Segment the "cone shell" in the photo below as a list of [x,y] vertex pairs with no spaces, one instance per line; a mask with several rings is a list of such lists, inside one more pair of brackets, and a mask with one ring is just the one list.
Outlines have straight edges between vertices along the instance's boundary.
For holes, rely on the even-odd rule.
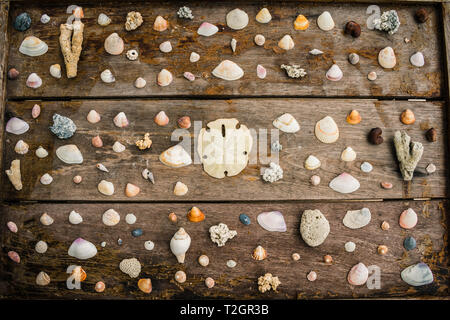
[[183,183],[179,181],[175,184],[174,191],[173,191],[176,196],[182,196],[188,193],[188,187]]
[[368,270],[366,266],[362,263],[358,263],[357,265],[353,266],[349,273],[347,278],[348,282],[352,285],[357,285],[357,286],[365,284],[368,278]]
[[22,42],[19,48],[19,52],[25,55],[32,56],[32,57],[39,56],[44,54],[48,51],[48,47],[47,44],[38,38],[34,36],[27,36]]
[[114,117],[113,121],[116,126],[120,128],[122,128],[127,127],[129,123],[126,116],[124,112],[120,112]]
[[318,169],[321,165],[321,164],[320,160],[316,157],[312,155],[310,155],[305,161],[304,165],[306,170],[313,170]]
[[98,123],[101,119],[101,118],[100,114],[96,111],[91,109],[87,116],[87,121],[92,124]]
[[348,115],[346,119],[346,121],[350,124],[357,124],[361,122],[361,117],[358,111],[356,110],[352,110]]
[[333,29],[335,25],[335,24],[330,13],[327,11],[325,11],[318,17],[317,22],[318,26],[321,30],[325,31],[329,31]]
[[226,20],[227,26],[234,30],[239,30],[243,29],[248,25],[249,19],[247,13],[240,9],[236,8],[228,13],[226,16]]
[[140,279],[138,282],[138,286],[141,291],[145,293],[151,293],[152,289],[152,284],[151,279],[147,279],[149,278],[145,279]]
[[49,284],[51,280],[48,274],[42,271],[36,276],[36,284],[41,286],[45,286]]
[[293,49],[295,45],[293,40],[291,36],[289,35],[285,35],[279,40],[278,45],[281,49],[288,50],[289,50]]
[[212,74],[216,77],[226,80],[231,81],[240,79],[244,74],[244,72],[237,64],[232,61],[228,60],[223,60],[212,72]]
[[162,32],[166,30],[168,27],[168,21],[161,16],[157,16],[155,20],[153,25],[153,29],[156,31]]
[[167,166],[177,168],[189,165],[193,162],[190,156],[183,147],[179,144],[174,146],[173,146],[161,153],[159,157],[160,161]]
[[285,113],[273,121],[273,126],[279,129],[284,132],[289,133],[294,133],[299,131],[300,130],[300,126],[297,121],[291,114],[287,113]]
[[335,121],[329,116],[327,116],[322,119],[316,123],[315,130],[315,134],[318,140],[324,143],[333,143],[337,141],[339,137],[339,130]]
[[160,86],[167,86],[173,81],[173,77],[171,73],[171,72],[166,69],[162,69],[159,73],[157,77],[157,84]]
[[301,15],[298,15],[294,23],[294,26],[295,30],[306,30],[309,26],[309,22],[307,18],[303,15],[299,14]]
[[256,21],[260,23],[268,23],[271,21],[272,17],[268,9],[266,8],[262,8],[258,13],[256,16]]
[[263,260],[267,257],[267,253],[265,249],[261,246],[259,246],[255,248],[252,255],[253,259],[257,260],[258,261]]
[[109,182],[105,180],[102,180],[98,185],[98,191],[104,195],[110,196],[114,194],[114,187],[113,183]]
[[380,51],[378,57],[378,61],[380,65],[384,68],[389,69],[394,68],[396,64],[396,57],[394,51],[391,47],[386,47]]
[[204,220],[205,219],[205,215],[200,209],[196,207],[192,207],[190,211],[188,212],[187,217],[189,221],[194,222],[200,222]]
[[407,109],[403,111],[401,115],[401,122],[406,125],[413,124],[415,121],[415,116],[413,112],[409,109]]
[[169,123],[169,119],[165,112],[164,111],[160,111],[155,117],[154,120],[157,125],[161,126],[165,126]]
[[133,184],[129,183],[127,183],[125,193],[127,197],[134,197],[138,195],[140,191],[140,188],[137,186]]
[[123,52],[124,48],[124,42],[120,36],[116,33],[112,33],[105,39],[104,46],[106,52],[112,55],[119,55]]

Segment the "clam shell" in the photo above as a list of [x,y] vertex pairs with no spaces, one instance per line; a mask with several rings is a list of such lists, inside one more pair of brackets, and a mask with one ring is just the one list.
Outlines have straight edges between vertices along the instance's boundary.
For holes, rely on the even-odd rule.
[[190,58],[190,62],[194,63],[198,61],[199,61],[200,57],[200,55],[199,54],[195,52],[191,52]]
[[72,210],[69,215],[69,221],[70,223],[75,225],[79,224],[83,222],[83,220],[82,216],[78,213],[76,211]]
[[290,114],[289,113],[285,113],[273,121],[273,126],[279,129],[284,132],[289,133],[294,133],[299,131],[300,130],[300,126],[296,119]]
[[31,73],[28,77],[26,81],[26,83],[27,87],[35,89],[40,87],[42,84],[42,79],[35,73]]
[[335,25],[335,24],[330,13],[328,11],[324,11],[317,19],[317,23],[319,28],[324,31],[329,31],[333,29]]
[[186,79],[190,81],[194,81],[195,80],[195,76],[190,72],[184,72],[183,75]]
[[386,47],[380,51],[378,57],[378,61],[380,65],[384,68],[389,69],[394,68],[396,64],[396,57],[394,51],[391,47]]
[[167,86],[173,81],[173,77],[171,72],[166,69],[162,69],[159,73],[157,77],[157,84],[160,86]]
[[177,196],[182,196],[188,193],[188,189],[187,185],[179,181],[175,185],[173,193]]
[[125,146],[118,141],[116,141],[113,145],[112,150],[113,148],[113,151],[118,153],[123,152],[126,148]]
[[98,185],[98,191],[103,194],[109,196],[113,195],[114,193],[114,187],[113,183],[106,181],[107,180],[102,180]]
[[305,169],[309,170],[313,170],[318,169],[321,165],[321,164],[320,160],[316,157],[312,155],[309,155],[307,159],[306,159],[304,164],[305,168]]
[[347,211],[347,212],[343,220],[343,224],[347,227],[351,229],[358,229],[363,227],[369,224],[371,220],[371,213],[369,209],[367,208],[363,208],[359,210],[353,210]]
[[293,49],[295,45],[293,40],[291,36],[289,35],[285,35],[279,40],[278,45],[281,49],[288,50],[289,50]]
[[19,140],[16,144],[14,149],[16,153],[23,155],[27,153],[29,149],[29,145],[22,140]]
[[172,51],[172,46],[170,41],[164,41],[166,42],[162,42],[159,47],[160,51],[164,53],[168,53]]
[[161,126],[165,126],[169,123],[169,119],[165,112],[164,111],[160,111],[155,117],[154,120],[157,125]]
[[337,141],[339,137],[339,130],[336,123],[333,118],[329,117],[331,116],[327,116],[317,122],[315,126],[315,135],[319,141],[323,142],[324,143],[333,143]]
[[41,286],[45,286],[49,284],[51,280],[48,274],[42,271],[36,276],[36,284]]
[[52,66],[51,64],[49,71],[51,75],[52,76],[57,79],[61,78],[61,66],[58,64],[53,64]]
[[268,23],[271,21],[272,17],[268,9],[266,8],[262,8],[258,13],[256,16],[256,21],[260,23]]
[[32,57],[44,55],[48,50],[48,45],[44,42],[38,38],[34,36],[27,36],[22,42],[19,48],[19,52],[25,55],[32,56]]
[[189,248],[191,243],[191,238],[184,229],[185,228],[180,228],[174,235],[171,240],[170,243],[170,248],[172,252],[176,257],[179,263],[184,263],[185,258],[185,254]]
[[218,28],[218,27],[212,24],[207,22],[203,22],[198,29],[197,32],[199,35],[208,37],[213,35],[217,33],[219,29]]
[[434,281],[434,277],[432,272],[428,265],[422,262],[410,266],[405,269],[401,272],[401,276],[402,280],[412,286],[421,286],[429,284]]
[[168,27],[168,21],[161,16],[157,16],[154,22],[153,29],[156,31],[162,32],[166,30]]
[[8,222],[6,223],[8,224],[6,224],[8,228],[11,232],[16,233],[18,232],[18,228],[16,224],[14,222],[10,221]]
[[244,28],[248,25],[249,19],[247,13],[240,9],[236,8],[228,13],[226,16],[226,20],[227,26],[234,30],[240,30]]
[[244,72],[237,64],[232,61],[228,60],[223,60],[212,72],[212,74],[216,77],[226,80],[231,81],[240,79],[244,74]]
[[67,164],[81,164],[83,161],[83,157],[80,151],[77,146],[73,144],[68,144],[70,145],[65,145],[60,147],[56,150],[56,154],[58,158],[62,161]]
[[48,226],[52,224],[53,224],[54,220],[53,218],[46,213],[43,213],[40,218],[40,221],[43,225]]
[[343,76],[343,72],[342,71],[337,64],[333,64],[331,68],[328,70],[326,74],[326,78],[331,81],[337,81],[341,80]]
[[358,263],[358,264],[352,267],[347,277],[348,282],[352,285],[356,285],[357,286],[365,284],[368,278],[368,270],[366,266],[362,263]]
[[346,162],[350,162],[355,160],[356,158],[356,153],[351,147],[347,147],[342,153],[341,156],[341,160]]
[[129,183],[127,183],[125,191],[125,195],[128,197],[134,197],[138,195],[140,191],[140,188],[137,186],[133,184]]
[[411,229],[415,227],[417,223],[418,219],[417,215],[413,209],[409,208],[408,209],[402,212],[399,219],[399,223],[402,228],[407,229]]
[[424,66],[425,63],[423,54],[420,52],[415,52],[410,58],[410,62],[413,66],[420,67]]
[[101,119],[101,117],[99,113],[95,110],[90,110],[90,111],[87,116],[87,121],[92,124],[98,123]]
[[40,115],[41,111],[41,107],[37,104],[35,104],[32,109],[31,114],[32,114],[32,118],[35,119]]
[[287,229],[285,221],[283,216],[281,212],[277,211],[272,211],[270,212],[266,212],[260,213],[257,217],[257,221],[259,225],[263,228],[268,231],[275,232],[285,232]]
[[345,173],[343,173],[336,177],[329,183],[329,187],[335,191],[341,193],[345,194],[354,192],[359,189],[360,185],[359,181],[349,174],[344,172]]
[[151,279],[147,278],[148,279],[139,279],[138,284],[138,288],[143,292],[148,294],[151,293],[152,289],[152,286]]
[[94,244],[82,238],[76,238],[71,245],[68,250],[68,255],[76,258],[82,260],[88,259],[93,257],[97,254],[97,250]]
[[23,120],[16,117],[13,117],[7,122],[6,127],[6,131],[13,134],[18,135],[22,134],[28,131],[29,127],[28,123]]
[[117,225],[120,221],[120,216],[118,212],[113,209],[109,209],[103,213],[102,217],[102,221],[105,225],[109,226],[113,226]]
[[44,185],[48,185],[52,183],[53,179],[52,176],[47,173],[45,173],[40,179],[40,183]]
[[102,81],[106,83],[111,83],[115,82],[115,78],[111,71],[108,69],[107,69],[103,71],[100,76]]
[[146,80],[141,77],[139,77],[135,80],[134,85],[135,87],[139,89],[144,88],[146,85]]
[[104,46],[106,52],[112,55],[119,55],[123,52],[124,48],[124,42],[120,36],[116,33],[112,33],[105,39]]
[[124,112],[120,112],[114,117],[113,121],[116,126],[120,128],[124,128],[124,127],[128,126],[129,123],[126,116]]
[[186,166],[191,164],[192,162],[191,156],[188,153],[180,144],[171,147],[160,154],[159,159],[162,163],[170,167],[177,168]]
[[104,13],[100,13],[98,17],[97,22],[100,26],[106,26],[110,24],[111,23],[111,19],[105,14]]

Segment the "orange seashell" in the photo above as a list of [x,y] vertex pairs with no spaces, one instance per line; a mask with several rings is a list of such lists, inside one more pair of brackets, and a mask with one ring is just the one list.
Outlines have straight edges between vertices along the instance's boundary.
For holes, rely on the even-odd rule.
[[191,126],[191,121],[189,116],[183,116],[177,120],[179,127],[182,128],[189,129]]
[[259,246],[255,248],[254,251],[252,255],[253,259],[260,261],[260,260],[264,260],[267,256],[267,251],[261,246]]
[[72,276],[73,274],[75,278],[76,279],[81,282],[85,280],[87,278],[87,274],[86,273],[82,268],[81,266],[78,266],[74,268],[72,272]]
[[140,190],[141,189],[137,186],[133,184],[129,183],[127,183],[125,193],[127,197],[133,197],[139,194]]
[[356,110],[352,110],[348,115],[346,121],[350,124],[357,124],[361,122],[361,117],[358,111]]
[[154,119],[155,123],[159,125],[160,126],[165,126],[169,123],[169,119],[168,117],[164,111],[160,111],[155,117]]
[[379,245],[377,249],[378,253],[381,255],[385,255],[388,251],[388,247],[384,245]]
[[159,32],[165,31],[168,27],[168,21],[166,20],[161,16],[157,16],[154,23],[153,28],[156,31],[161,31]]
[[72,12],[74,16],[74,17],[79,19],[84,18],[84,13],[82,7],[76,7]]
[[407,125],[412,124],[415,122],[415,118],[414,113],[409,109],[407,109],[403,111],[401,115],[401,121],[402,123]]
[[145,279],[140,279],[138,282],[138,286],[141,291],[145,293],[151,293],[152,289],[152,286],[151,279],[147,278]]
[[332,257],[329,255],[325,255],[324,258],[324,262],[327,264],[331,264],[333,261]]
[[298,15],[294,23],[294,26],[295,30],[306,30],[309,26],[309,22],[307,18],[303,15],[299,14],[301,15]]
[[101,136],[96,136],[92,138],[92,145],[95,147],[99,148],[103,146],[103,143],[101,138],[99,137]]
[[200,222],[204,220],[205,219],[205,215],[200,209],[196,207],[192,207],[192,209],[188,212],[187,217],[189,221],[194,222]]
[[177,217],[175,213],[173,212],[171,212],[168,216],[168,217],[171,222],[176,223],[177,221]]

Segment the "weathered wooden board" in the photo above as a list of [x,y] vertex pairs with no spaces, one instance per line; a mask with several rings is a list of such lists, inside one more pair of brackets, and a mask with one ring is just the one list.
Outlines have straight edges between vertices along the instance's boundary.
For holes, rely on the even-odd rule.
[[[182,2],[128,5],[122,2],[105,6],[94,4],[84,6],[85,39],[79,65],[79,73],[76,79],[53,79],[49,73],[49,66],[55,63],[64,64],[58,41],[60,24],[66,21],[65,6],[47,8],[30,5],[27,9],[35,22],[27,32],[17,32],[10,26],[11,41],[9,67],[14,66],[23,73],[18,80],[8,82],[8,98],[146,96],[318,96],[442,97],[443,67],[439,36],[441,23],[437,8],[429,5],[430,19],[424,24],[419,25],[414,22],[413,14],[420,5],[408,5],[382,6],[382,10],[397,9],[403,26],[393,37],[381,32],[368,30],[366,26],[366,4],[346,4],[270,3],[273,20],[269,25],[258,24],[254,18],[261,4],[249,3],[239,5],[250,15],[250,23],[243,31],[231,31],[225,24],[225,14],[236,6],[231,2],[189,2],[195,17],[192,21],[177,19],[176,12]],[[125,53],[119,56],[112,56],[106,53],[103,47],[104,39],[113,32],[118,32],[125,42],[125,50],[136,49],[140,52],[140,59],[132,62],[125,57]],[[231,82],[215,78],[210,73],[222,59],[232,59],[244,69],[246,75],[240,80]],[[21,42],[28,35],[38,36],[49,45],[49,52],[39,57],[28,57],[17,52]],[[387,46],[393,47],[396,52],[398,64],[393,70],[383,70],[377,63],[378,51]],[[132,33],[124,30],[125,17],[131,7],[143,14],[144,24]],[[300,64],[309,73],[303,80],[288,78],[280,68],[283,63]],[[316,17],[325,10],[331,11],[337,26],[333,31],[324,32],[317,28]],[[220,27],[220,32],[211,38],[199,37],[195,31],[203,20],[215,23]],[[350,19],[362,24],[362,36],[355,40],[343,33],[343,28]],[[164,67],[174,74],[175,80],[167,87],[159,87],[156,83],[157,73]],[[335,61],[344,72],[344,79],[336,83],[326,80],[325,74]],[[307,31],[294,31],[293,22],[298,12],[305,15],[312,21]],[[152,29],[153,21],[158,14],[168,19],[171,25],[170,30],[160,33]],[[284,52],[276,46],[278,41],[285,34],[291,34],[296,44],[293,50]],[[25,86],[26,79],[31,72],[37,72],[42,78],[44,83],[39,89],[31,89]],[[409,57],[418,50],[423,52],[427,64],[422,68],[414,68],[409,62]],[[116,83],[106,84],[100,80],[100,73],[108,68],[115,74]],[[95,23],[100,12],[105,12],[114,20],[108,27],[102,27]],[[158,48],[160,43],[169,39],[175,49],[169,54],[161,53]],[[269,72],[264,81],[256,77],[256,64],[264,65]],[[362,57],[357,67],[349,64],[347,59],[349,52],[356,52]],[[255,46],[253,39],[258,32],[266,37],[264,48]],[[140,76],[147,80],[147,87],[137,90],[133,85],[135,79]],[[50,13],[52,20],[46,25],[37,21],[44,12]],[[194,50],[201,55],[200,61],[193,64],[189,62],[189,55]],[[183,78],[184,71],[190,71],[199,78],[191,83]],[[372,83],[366,79],[369,71],[378,72],[378,79]],[[25,10],[20,6],[11,10],[10,20]],[[229,42],[233,37],[238,41],[237,50],[233,55]],[[313,56],[307,53],[315,47],[325,52],[320,56]],[[409,38],[412,42],[405,44],[403,38]]]
[[[7,106],[8,116],[16,115],[30,123],[30,131],[20,136],[7,133],[5,145],[5,165],[7,169],[14,158],[21,159],[23,190],[17,193],[9,182],[3,185],[4,199],[13,200],[102,200],[164,201],[271,200],[323,199],[417,198],[446,197],[446,181],[445,150],[446,146],[443,102],[378,101],[374,100],[282,99],[237,99],[233,100],[134,100],[51,102],[41,101],[9,102]],[[178,138],[171,142],[171,135],[177,127],[176,120],[183,115],[190,115],[193,125],[184,141],[197,157],[194,132],[211,121],[221,118],[235,118],[256,132],[249,164],[239,175],[222,179],[212,178],[203,171],[201,163],[181,168],[170,168],[161,163],[158,159],[160,153],[177,143]],[[393,142],[393,135],[396,130],[406,130],[413,140],[424,144],[425,152],[418,166],[424,172],[428,163],[434,163],[438,170],[432,175],[417,174],[411,183],[403,182],[399,172]],[[269,165],[264,151],[270,149],[271,139],[278,140],[271,133],[273,119],[286,112],[291,113],[300,122],[301,130],[295,134],[279,133],[279,140],[283,147],[278,159],[284,171],[284,179],[272,184],[264,183],[260,177],[260,169]],[[315,122],[327,115],[333,116],[340,129],[340,139],[334,144],[324,144],[318,141],[314,134]],[[77,124],[77,133],[68,140],[60,140],[49,131],[54,112],[69,117]],[[327,187],[330,181],[345,170],[360,180],[361,188],[352,194],[340,194]],[[55,151],[59,146],[73,143],[78,145],[84,157],[82,165],[66,165],[56,157]],[[382,127],[385,142],[378,146],[370,144],[367,139],[368,132],[375,127]],[[115,194],[110,197],[102,195],[97,191],[97,185],[103,178],[115,184]],[[145,132],[149,132],[153,143],[151,150],[141,151],[134,145],[135,141],[142,138]],[[399,119],[401,112],[407,108],[414,110],[417,121],[412,125],[403,125]],[[304,162],[311,153],[322,161],[322,167],[312,172],[304,168]],[[115,127],[112,120],[121,111],[125,111],[131,125],[123,129]],[[152,119],[161,110],[165,110],[170,118],[169,126],[159,128]],[[350,145],[357,153],[357,160],[351,163],[340,161],[341,152]],[[172,192],[175,184],[179,180],[187,184],[190,190],[188,194],[182,198],[174,196]],[[346,122],[346,116],[351,109],[359,110],[363,119],[359,125],[351,125]],[[142,191],[136,198],[126,198],[124,191],[128,182],[138,185]],[[24,157],[15,153],[14,146],[20,138],[30,145],[30,151]],[[147,166],[153,171],[156,181],[155,186],[143,179],[140,172]],[[102,120],[95,125],[87,122],[86,116],[92,108],[101,114]],[[434,143],[426,141],[425,132],[431,127],[437,128],[438,141]],[[36,102],[43,108],[40,117],[34,121],[31,117],[31,109]],[[113,153],[112,146],[116,139],[128,147],[123,153]],[[34,153],[38,146],[43,146],[50,154],[47,158],[38,159]],[[93,148],[90,139],[99,134],[104,143],[104,148]],[[38,181],[44,173],[49,173],[54,179],[52,184],[45,186]],[[360,165],[367,160],[375,167],[370,174],[361,172]],[[314,174],[321,176],[323,182],[314,188],[308,180]],[[395,186],[390,190],[381,189],[381,181],[390,181]],[[101,162],[109,169],[109,173],[101,172],[94,166]],[[75,185],[71,179],[78,174],[85,180],[79,185]],[[270,142],[266,143],[256,138],[267,138]],[[261,129],[269,130],[267,137]],[[195,130],[195,121],[201,122]]]
[[[446,206],[444,201],[390,201],[359,203],[265,203],[203,204],[199,207],[206,213],[206,220],[200,223],[188,222],[185,215],[192,204],[56,204],[2,205],[1,226],[12,219],[20,229],[17,235],[7,231],[1,233],[1,265],[3,278],[0,282],[0,296],[22,298],[95,298],[150,299],[214,298],[260,299],[388,297],[411,297],[425,295],[448,296],[448,258],[446,228]],[[302,241],[299,231],[301,213],[307,209],[319,209],[329,219],[331,231],[326,241],[320,247],[310,248]],[[346,277],[351,267],[358,262],[379,267],[381,271],[381,288],[370,290],[366,286],[354,287],[347,284]],[[427,263],[433,271],[435,283],[422,287],[410,287],[400,279],[400,273],[403,268],[421,261]],[[154,291],[148,295],[138,291],[136,279],[131,279],[118,269],[121,259],[135,257],[143,264],[140,277],[151,277]],[[256,222],[257,213],[280,209],[286,220],[287,232],[283,233],[265,231]],[[180,226],[190,234],[192,241],[184,264],[178,264],[169,247],[170,239]],[[92,259],[81,261],[67,255],[67,250],[73,240],[80,236],[92,242],[98,247],[98,254]],[[352,230],[344,227],[341,221],[347,210],[368,207],[372,213],[372,222],[362,229]],[[67,267],[72,264],[80,264],[88,274],[81,291],[68,290],[65,285]],[[225,223],[238,234],[220,248],[210,241],[208,228],[221,222]],[[258,293],[257,278],[268,272],[280,278],[279,292]],[[420,219],[413,230],[402,230],[397,223],[400,213],[409,207],[416,211]],[[101,223],[102,212],[112,207],[121,214],[122,221],[114,227],[107,227]],[[52,280],[48,287],[35,286],[35,276],[42,270],[49,274]],[[253,249],[260,244],[267,250],[268,259],[256,262],[251,256]],[[78,211],[85,219],[81,225],[72,225],[67,221],[70,210]],[[402,247],[405,236],[413,236],[417,241],[417,248],[408,252]],[[50,247],[44,255],[34,252],[35,242],[45,240]],[[177,270],[184,270],[187,275],[187,283],[179,285],[172,279]],[[40,225],[39,218],[44,211],[56,220],[51,226]],[[8,250],[16,250],[23,260],[17,265],[7,257]],[[244,212],[250,216],[253,224],[245,226],[239,222],[238,215]],[[101,294],[94,292],[94,284],[102,279],[108,288]],[[130,211],[138,217],[135,225],[126,225],[124,218]],[[202,253],[209,256],[210,264],[206,267],[199,266],[197,259]],[[357,244],[355,253],[347,253],[343,247],[348,240]],[[377,255],[377,246],[383,243],[389,247],[388,255]],[[178,225],[171,224],[166,215],[172,211],[178,215]],[[215,279],[216,285],[211,289],[206,288],[203,281],[209,276]],[[318,280],[310,283],[305,276],[312,270],[318,272]],[[144,234],[139,238],[132,238],[131,231],[135,228],[143,228]],[[144,249],[146,239],[155,242],[155,249],[149,252]],[[329,253],[335,261],[332,265],[325,265],[322,257]],[[231,258],[237,262],[235,269],[229,269],[225,264]],[[392,227],[387,231],[381,230],[380,225],[385,219]],[[296,251],[302,258],[294,262],[291,256]],[[116,243],[119,237],[124,240],[121,247]],[[100,247],[102,241],[108,242],[105,248]]]

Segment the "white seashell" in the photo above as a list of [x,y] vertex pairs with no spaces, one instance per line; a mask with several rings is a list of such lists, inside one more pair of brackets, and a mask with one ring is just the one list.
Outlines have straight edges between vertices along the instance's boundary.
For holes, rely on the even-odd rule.
[[97,250],[94,244],[88,241],[81,238],[76,238],[71,245],[68,250],[68,255],[76,258],[82,260],[88,259],[93,257],[97,254]]
[[164,41],[166,42],[162,42],[159,47],[160,51],[164,53],[168,53],[172,51],[172,46],[170,42],[171,41]]
[[355,251],[356,247],[356,244],[354,242],[348,241],[350,242],[346,242],[344,246],[345,251],[350,253]]
[[233,53],[236,51],[237,41],[236,39],[232,38],[230,42],[230,45]]
[[135,80],[134,85],[135,87],[139,89],[144,88],[146,85],[146,80],[141,77],[139,77]]
[[171,73],[171,72],[166,69],[162,69],[159,73],[157,77],[157,84],[160,86],[167,86],[173,81],[173,77]]
[[113,195],[114,193],[114,187],[113,183],[106,181],[107,180],[102,180],[98,185],[98,191],[103,194],[109,196]]
[[83,157],[80,151],[77,146],[73,144],[68,144],[70,145],[65,145],[60,147],[56,150],[56,154],[59,159],[65,163],[70,164],[81,164],[83,161]]
[[306,159],[304,164],[305,168],[305,169],[309,170],[313,170],[318,169],[321,165],[321,164],[320,160],[316,157],[312,155],[309,155],[307,159]]
[[48,45],[44,42],[38,38],[34,36],[27,36],[22,42],[19,48],[19,52],[25,55],[32,56],[32,57],[44,55],[48,50]]
[[308,52],[313,55],[318,55],[323,54],[323,51],[316,49],[314,49]]
[[98,123],[101,119],[101,117],[99,113],[95,110],[90,110],[90,111],[87,116],[87,121],[92,124]]
[[279,40],[278,45],[281,49],[288,50],[289,50],[293,49],[295,45],[293,40],[291,36],[289,35],[285,35],[284,37]]
[[48,244],[45,242],[41,240],[37,242],[35,246],[35,250],[36,252],[41,254],[45,253],[48,249]]
[[180,144],[171,147],[160,154],[159,159],[162,163],[170,167],[179,168],[179,167],[183,167],[191,164],[192,162],[191,156],[188,153]]
[[316,123],[315,130],[315,135],[319,141],[323,142],[324,143],[333,143],[337,141],[339,137],[339,130],[335,121],[329,116],[327,116],[322,119]]
[[58,79],[61,78],[61,66],[58,64],[53,64],[52,66],[51,64],[49,71],[50,73],[53,77]]
[[14,149],[16,153],[23,155],[27,153],[29,149],[29,145],[22,140],[19,140],[16,144]]
[[18,135],[22,134],[28,131],[29,127],[28,123],[21,119],[16,117],[13,117],[7,122],[6,127],[6,131],[13,134]]
[[123,52],[124,48],[124,42],[117,33],[112,33],[105,39],[104,46],[106,52],[112,55],[119,55]]
[[328,31],[333,29],[335,25],[335,24],[330,13],[328,11],[324,11],[317,19],[317,23],[319,28],[324,31]]
[[43,14],[40,19],[41,23],[45,24],[49,22],[50,21],[50,17],[46,14]]
[[336,177],[329,183],[329,187],[335,191],[344,194],[351,193],[359,189],[360,185],[359,181],[349,174],[344,172],[345,173],[343,173]]
[[96,163],[96,168],[100,170],[101,171],[105,172],[109,172],[109,171],[103,164],[99,163],[97,165]]
[[195,80],[195,76],[190,72],[184,72],[183,75],[186,79],[190,81],[194,81]]
[[97,20],[97,23],[102,26],[106,26],[110,24],[111,23],[111,19],[105,14],[104,13],[100,13]]
[[120,221],[120,216],[118,212],[113,209],[109,209],[103,213],[102,217],[102,221],[105,225],[109,226],[113,226],[117,225]]
[[115,82],[115,78],[114,76],[109,69],[107,69],[103,71],[100,76],[102,81],[106,83],[111,83]]
[[42,271],[36,276],[36,284],[41,286],[45,286],[49,284],[51,280],[48,274]]
[[175,185],[173,193],[177,196],[182,196],[188,193],[188,189],[187,185],[179,181]]
[[289,133],[294,133],[299,131],[300,130],[300,126],[296,119],[290,114],[289,113],[285,113],[273,121],[273,126],[279,129],[284,132]]
[[281,212],[277,211],[269,211],[271,212],[266,212],[260,213],[257,217],[257,221],[260,226],[266,230],[272,232],[285,232],[287,229],[285,221],[283,216]]
[[52,176],[47,173],[45,173],[40,179],[40,183],[44,185],[48,185],[52,183],[53,179]]
[[136,223],[137,219],[135,215],[131,213],[129,214],[127,214],[125,218],[126,223],[131,225],[132,224]]
[[236,261],[232,260],[228,260],[226,263],[227,267],[232,268],[236,267],[237,264]]
[[35,153],[38,158],[44,158],[48,156],[48,152],[41,146],[39,146]]
[[369,72],[367,76],[368,80],[373,81],[375,81],[377,78],[377,73],[374,71],[370,71],[372,72]]
[[76,211],[72,210],[69,215],[69,221],[70,223],[75,225],[79,224],[83,222],[83,220],[82,216],[78,213]]
[[240,30],[244,28],[248,25],[249,19],[247,13],[240,9],[236,8],[228,13],[226,16],[226,20],[227,26],[234,30]]
[[26,83],[27,87],[35,89],[40,87],[42,84],[42,79],[35,73],[31,73],[28,77],[26,81]]
[[359,61],[360,59],[358,54],[354,53],[350,53],[348,57],[349,62],[353,65],[356,65]]
[[142,174],[141,172],[143,178],[150,181],[153,185],[155,183],[153,173],[146,168],[144,170],[143,168]]
[[211,36],[218,32],[218,27],[212,24],[207,22],[203,22],[198,29],[197,32],[199,35],[206,36],[206,37]]
[[231,81],[240,79],[244,74],[244,71],[235,63],[229,60],[223,60],[212,72],[212,74],[216,77],[226,80]]
[[126,52],[126,57],[131,61],[133,61],[137,60],[137,59],[139,55],[137,51],[138,50],[131,49]]
[[257,34],[256,36],[255,34],[254,40],[255,44],[259,46],[263,46],[265,42],[265,37],[263,35],[259,34]]
[[192,63],[196,63],[195,62],[199,61],[200,57],[200,55],[199,54],[195,52],[191,52],[190,58],[190,62]]
[[341,80],[343,76],[343,72],[342,71],[337,64],[333,64],[331,68],[328,70],[326,74],[326,78],[331,81],[337,81]]
[[372,171],[373,170],[373,166],[369,163],[367,162],[363,162],[360,167],[363,172],[368,173]]
[[260,10],[256,16],[256,21],[260,23],[268,23],[271,21],[272,17],[268,9],[266,8],[264,8]]
[[124,127],[128,126],[129,123],[126,116],[124,112],[120,112],[114,117],[113,121],[116,126],[120,128],[124,128]]
[[356,158],[356,153],[351,147],[347,147],[342,153],[341,156],[341,160],[343,161],[350,162],[355,160]]
[[189,235],[183,228],[180,228],[174,235],[171,240],[170,243],[170,248],[172,252],[176,257],[179,263],[184,263],[185,258],[185,254],[188,250],[190,246],[191,242],[191,239]]
[[391,47],[386,47],[380,51],[378,57],[378,61],[380,65],[384,68],[389,69],[394,68],[396,64],[396,59],[394,51]]
[[267,73],[266,69],[261,65],[258,64],[257,67],[257,74],[258,78],[263,79],[266,77]]
[[410,57],[410,62],[413,66],[420,67],[424,66],[425,63],[423,54],[421,52],[417,52]]
[[343,224],[347,227],[351,229],[358,229],[363,227],[369,224],[371,220],[371,213],[369,209],[367,208],[363,208],[359,210],[353,210],[347,211],[347,212],[343,220]]
[[147,241],[145,241],[144,244],[144,248],[149,251],[153,250],[155,245],[154,242],[153,242],[149,240]]
[[125,146],[118,141],[116,141],[113,145],[112,150],[113,148],[113,151],[118,153],[123,152],[126,148]]
[[49,225],[53,224],[54,220],[53,218],[46,213],[43,213],[40,218],[41,225],[42,224],[46,226],[50,226]]
[[40,113],[41,113],[41,109],[40,105],[36,104],[35,104],[32,109],[31,114],[33,119],[37,119],[35,118],[39,117]]
[[205,255],[201,255],[198,259],[199,264],[202,266],[206,267],[209,263],[209,257]]

